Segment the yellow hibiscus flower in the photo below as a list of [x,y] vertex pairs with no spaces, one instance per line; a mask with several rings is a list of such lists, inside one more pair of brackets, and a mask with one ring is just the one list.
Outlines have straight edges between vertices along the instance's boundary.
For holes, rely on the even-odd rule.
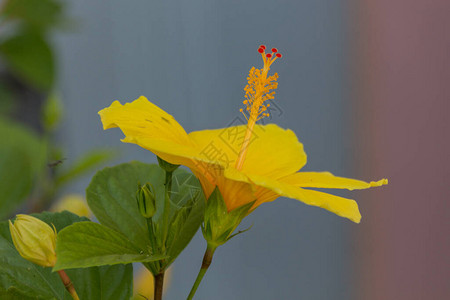
[[118,127],[123,131],[125,138],[121,141],[136,144],[152,152],[168,162],[188,166],[199,179],[206,196],[210,195],[217,186],[223,197],[229,211],[253,201],[252,210],[263,203],[272,201],[281,196],[297,199],[306,204],[320,207],[358,223],[361,218],[357,203],[353,200],[306,188],[363,189],[388,184],[386,179],[368,183],[363,181],[335,176],[328,172],[298,172],[306,163],[307,159],[303,147],[292,130],[279,128],[276,124],[262,125],[255,124],[258,120],[269,115],[269,106],[266,101],[274,98],[278,75],[268,76],[271,64],[282,55],[274,47],[271,53],[266,53],[263,44],[258,50],[262,57],[265,66],[261,69],[251,68],[244,102],[248,124],[219,129],[195,131],[188,134],[173,117],[142,96],[133,102],[123,105],[117,101],[99,112],[105,130]]

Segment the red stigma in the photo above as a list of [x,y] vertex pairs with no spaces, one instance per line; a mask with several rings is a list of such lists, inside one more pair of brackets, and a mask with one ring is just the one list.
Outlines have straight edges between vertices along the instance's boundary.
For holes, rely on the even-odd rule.
[[260,47],[258,50],[259,53],[263,53],[264,51],[264,49]]
[[277,58],[281,58],[282,56],[282,54],[281,53],[277,53],[276,56]]
[[278,52],[277,48],[273,48],[270,50],[274,53]]
[[262,48],[264,51],[266,48],[266,46],[264,45],[260,45],[259,48]]
[[267,54],[266,55],[267,58],[271,58],[272,56],[273,55],[269,53]]

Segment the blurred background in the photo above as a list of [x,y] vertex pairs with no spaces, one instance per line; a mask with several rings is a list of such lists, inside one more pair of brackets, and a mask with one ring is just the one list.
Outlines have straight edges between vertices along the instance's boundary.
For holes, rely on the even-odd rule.
[[[260,67],[262,63],[256,48],[261,44],[278,48],[283,55],[271,68],[280,75],[272,116],[264,120],[294,130],[304,146],[309,159],[305,171],[330,171],[336,175],[367,180],[389,179],[389,186],[370,190],[335,193],[358,201],[363,218],[359,225],[317,208],[309,207],[295,200],[281,198],[262,206],[244,220],[242,228],[253,224],[252,229],[218,249],[214,261],[197,294],[198,299],[444,299],[450,298],[450,208],[449,111],[450,89],[450,3],[444,0],[348,1],[317,0],[287,1],[134,1],[2,0],[0,7],[0,219],[7,219],[16,213],[58,208],[64,200],[75,207],[81,206],[85,190],[94,172],[103,166],[134,160],[156,162],[155,155],[134,145],[121,143],[120,130],[103,131],[97,112],[115,100],[129,102],[143,95],[172,115],[189,131],[229,126],[239,121],[247,73],[252,66]],[[200,232],[172,267],[166,299],[185,299],[196,275],[206,246]]]

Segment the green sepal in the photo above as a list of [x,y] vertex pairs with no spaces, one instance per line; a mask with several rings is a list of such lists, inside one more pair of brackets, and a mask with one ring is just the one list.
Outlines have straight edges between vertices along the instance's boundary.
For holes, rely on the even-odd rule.
[[175,165],[168,162],[162,159],[158,156],[157,157],[158,163],[161,168],[165,171],[170,173],[175,171],[180,165]]
[[229,240],[236,236],[246,232],[250,230],[253,226],[253,224],[247,228],[243,230],[240,230],[237,232],[228,237],[228,241]]
[[225,243],[233,237],[240,233],[247,231],[247,230],[232,235],[232,234],[245,216],[246,216],[253,205],[254,201],[245,204],[229,212],[222,196],[217,186],[208,199],[205,212],[204,221],[202,228],[203,235],[208,244],[212,246],[217,247]]

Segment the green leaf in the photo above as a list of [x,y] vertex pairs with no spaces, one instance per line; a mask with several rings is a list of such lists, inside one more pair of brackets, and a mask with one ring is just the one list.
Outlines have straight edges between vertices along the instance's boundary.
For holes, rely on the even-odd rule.
[[92,211],[100,222],[104,225],[118,232],[122,233],[140,249],[146,249],[150,242],[148,235],[146,219],[141,216],[137,206],[135,197],[138,183],[144,184],[150,182],[155,188],[164,184],[164,173],[157,165],[149,165],[138,162],[132,162],[105,169],[98,172],[93,178],[86,191],[86,196],[88,204]]
[[78,177],[108,161],[115,157],[116,153],[110,150],[104,149],[95,149],[85,154],[82,158],[77,161],[68,169],[59,174],[56,179],[56,185],[62,185]]
[[0,148],[0,219],[3,219],[8,216],[10,212],[14,210],[25,198],[31,190],[33,181],[32,178],[32,173],[30,169],[29,161],[25,159],[26,155],[22,150],[12,148],[7,148],[2,145]]
[[179,172],[173,179],[173,188],[171,200],[179,209],[172,219],[170,231],[173,235],[173,238],[169,240],[168,254],[170,258],[168,264],[170,264],[184,249],[198,230],[203,219],[205,207],[205,199],[198,180],[191,173],[183,173]]
[[[72,299],[66,291],[57,273],[52,271],[51,268],[44,268],[36,265],[22,258],[16,250],[11,240],[9,229],[8,222],[0,222],[0,299],[54,299],[63,300]],[[119,265],[115,266],[94,267],[82,269],[73,269],[66,272],[71,279],[81,299],[86,300],[111,299],[129,299],[132,294],[132,265]],[[50,213],[34,214],[34,216],[49,224],[53,224],[58,231],[75,222],[88,221],[85,219],[66,211],[61,213]]]
[[164,256],[154,256],[149,253],[148,249],[140,249],[132,244],[129,239],[122,234],[115,231],[103,225],[91,222],[81,222],[72,225],[61,231],[58,235],[56,251],[58,259],[54,270],[74,268],[81,268],[95,266],[121,264],[126,264],[134,262],[147,262],[164,259]]
[[[152,218],[156,228],[156,235],[161,234],[162,215],[164,208],[164,188],[165,174],[163,170],[157,166],[138,162],[131,162],[108,168],[98,172],[93,178],[87,190],[87,200],[91,209],[101,223],[116,231],[121,233],[140,249],[148,249],[151,245],[146,220],[140,213],[136,201],[136,191],[139,184],[151,183],[155,190],[157,212]],[[167,253],[169,257],[166,261],[167,266],[176,258],[187,245],[198,230],[203,219],[204,197],[198,180],[190,173],[182,169],[177,169],[173,175],[171,201],[171,224],[169,230],[168,248]],[[160,236],[155,237],[161,240]]]
[[[32,296],[28,296],[21,293],[22,292],[13,287],[6,291],[1,291],[0,289],[0,299],[5,300],[27,300],[46,299],[44,298]],[[54,299],[56,298],[51,298]]]
[[[119,265],[95,267],[80,269],[70,269],[65,271],[72,280],[79,296],[80,300],[117,299],[130,299],[133,293],[133,268],[131,263],[127,265]],[[70,297],[66,297],[65,300],[73,299]]]
[[25,31],[15,36],[13,36],[3,41],[0,45],[0,53],[15,74],[39,90],[46,91],[50,90],[53,85],[55,74],[55,70],[53,54],[48,43],[40,33],[33,31]]
[[43,105],[42,112],[42,122],[46,130],[54,130],[58,125],[61,119],[62,115],[62,102],[58,94],[52,93],[46,100]]
[[0,138],[2,142],[0,145],[0,219],[7,217],[15,208],[21,204],[30,193],[37,176],[42,173],[45,167],[47,150],[45,141],[39,139],[36,134],[24,127],[12,121],[8,121],[0,118]]
[[0,114],[3,115],[9,115],[16,109],[16,105],[14,97],[14,93],[8,83],[0,81]]
[[4,5],[3,12],[6,18],[14,19],[23,21],[29,26],[43,28],[55,25],[59,23],[62,15],[62,5],[59,1],[49,0],[6,0]]

